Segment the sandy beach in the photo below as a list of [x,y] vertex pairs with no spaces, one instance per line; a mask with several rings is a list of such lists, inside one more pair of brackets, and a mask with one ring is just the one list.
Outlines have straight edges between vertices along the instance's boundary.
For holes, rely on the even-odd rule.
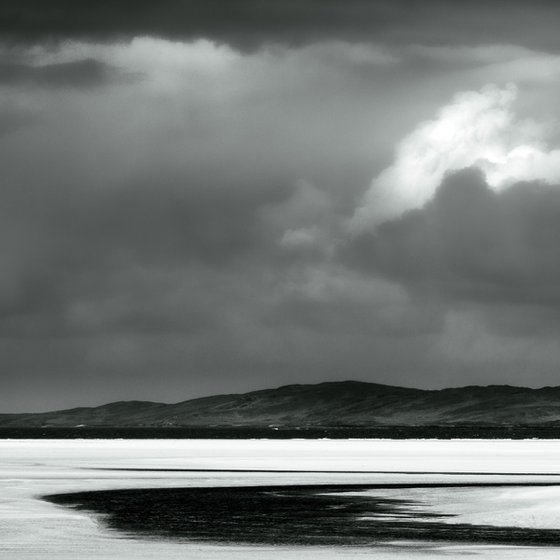
[[[49,494],[119,489],[212,488],[300,485],[335,485],[348,489],[347,485],[407,485],[401,488],[351,489],[358,495],[373,493],[379,498],[415,502],[420,510],[447,523],[554,530],[560,528],[560,441],[408,440],[286,440],[1,440],[0,445],[0,552],[10,559],[66,559],[153,558],[264,558],[268,559],[313,558],[424,558],[442,555],[452,559],[474,554],[479,558],[556,558],[560,550],[554,547],[528,547],[464,542],[420,542],[406,539],[372,546],[304,546],[199,542],[179,542],[124,533],[109,528],[102,516],[47,502],[42,497]],[[476,487],[471,484],[505,484],[513,486]],[[559,486],[522,486],[531,483],[554,484],[558,481]],[[467,484],[472,486],[449,488],[441,484]]]

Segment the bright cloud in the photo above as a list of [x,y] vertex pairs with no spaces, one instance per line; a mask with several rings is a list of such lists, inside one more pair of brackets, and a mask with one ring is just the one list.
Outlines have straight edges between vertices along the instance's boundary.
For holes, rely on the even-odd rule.
[[552,183],[560,180],[560,149],[549,150],[546,141],[547,126],[533,121],[516,119],[513,109],[518,89],[513,85],[500,88],[489,84],[480,91],[469,91],[456,94],[451,103],[442,108],[435,119],[421,124],[397,146],[395,162],[379,174],[373,181],[351,221],[351,229],[358,232],[366,230],[411,209],[423,206],[433,195],[447,173],[475,165],[482,170],[489,185],[496,190],[501,190],[515,182],[526,180],[540,180]]

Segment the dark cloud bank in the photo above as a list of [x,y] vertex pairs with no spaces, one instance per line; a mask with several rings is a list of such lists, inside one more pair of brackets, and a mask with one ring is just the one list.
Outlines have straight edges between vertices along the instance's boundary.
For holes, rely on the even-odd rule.
[[[201,393],[303,380],[312,381],[350,376],[413,385],[456,384],[472,378],[464,371],[454,378],[449,372],[449,364],[430,353],[430,337],[442,334],[446,313],[457,309],[482,313],[484,324],[496,336],[531,338],[559,330],[560,271],[557,242],[560,236],[560,188],[541,184],[517,184],[498,194],[490,190],[477,170],[470,169],[448,176],[430,202],[378,227],[375,232],[347,240],[327,261],[313,252],[291,255],[279,248],[275,228],[267,218],[272,208],[282,208],[293,193],[235,191],[229,198],[222,191],[185,193],[165,184],[156,190],[133,189],[59,200],[40,212],[41,218],[11,227],[5,246],[16,260],[10,272],[18,277],[3,286],[0,328],[3,338],[3,368],[16,373],[6,376],[8,388],[26,370],[38,371],[41,359],[46,369],[28,376],[45,392],[51,383],[74,394],[83,386],[94,388],[95,402],[117,395],[127,397],[133,378],[136,389],[161,374],[174,389],[158,388],[161,401],[190,396],[176,393],[178,385],[201,387]],[[349,286],[345,295],[317,296],[316,290],[286,290],[305,270],[337,269],[344,283],[355,275],[374,286],[382,278],[401,286],[410,298],[384,317],[385,306]],[[529,384],[526,371],[516,373],[507,362],[501,372],[508,381]]]
[[0,33],[8,39],[31,40],[74,38],[105,39],[146,35],[185,39],[208,38],[233,44],[243,48],[253,48],[264,43],[304,43],[327,38],[381,42],[440,43],[468,44],[483,43],[510,43],[512,39],[528,46],[556,49],[556,24],[559,7],[552,1],[527,2],[499,0],[491,3],[480,0],[449,2],[442,0],[292,0],[280,2],[276,0],[163,0],[158,2],[131,0],[102,0],[95,2],[75,2],[71,0],[5,0],[0,11]]
[[493,192],[477,169],[468,169],[447,177],[431,201],[422,208],[408,212],[398,219],[382,224],[375,233],[360,236],[351,246],[350,262],[369,273],[378,273],[397,281],[416,293],[428,293],[451,300],[554,306],[560,302],[560,250],[558,243],[560,236],[560,187],[536,183],[518,183],[499,193]]

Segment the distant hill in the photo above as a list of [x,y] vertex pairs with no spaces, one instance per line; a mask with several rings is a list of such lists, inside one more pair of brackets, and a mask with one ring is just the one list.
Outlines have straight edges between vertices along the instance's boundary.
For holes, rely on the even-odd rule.
[[74,427],[78,426],[143,427],[164,427],[168,426],[217,427],[243,426],[250,427],[350,427],[401,426],[560,426],[560,387],[547,387],[535,389],[503,385],[473,386],[435,390],[425,390],[351,381],[305,385],[290,385],[272,389],[239,394],[212,396],[172,404],[138,401],[117,402],[97,407],[81,408],[34,414],[0,414],[0,427]]

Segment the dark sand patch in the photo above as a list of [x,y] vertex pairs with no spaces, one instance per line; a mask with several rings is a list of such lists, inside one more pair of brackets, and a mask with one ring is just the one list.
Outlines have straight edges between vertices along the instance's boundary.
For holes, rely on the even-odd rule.
[[443,517],[422,509],[422,503],[371,495],[358,496],[347,493],[363,490],[417,488],[437,488],[554,486],[554,483],[522,483],[421,484],[373,484],[280,486],[149,489],[133,489],[49,495],[44,498],[53,503],[103,515],[103,522],[111,529],[139,537],[220,543],[275,545],[373,545],[396,541],[435,541],[526,545],[560,545],[560,530],[443,523]]

